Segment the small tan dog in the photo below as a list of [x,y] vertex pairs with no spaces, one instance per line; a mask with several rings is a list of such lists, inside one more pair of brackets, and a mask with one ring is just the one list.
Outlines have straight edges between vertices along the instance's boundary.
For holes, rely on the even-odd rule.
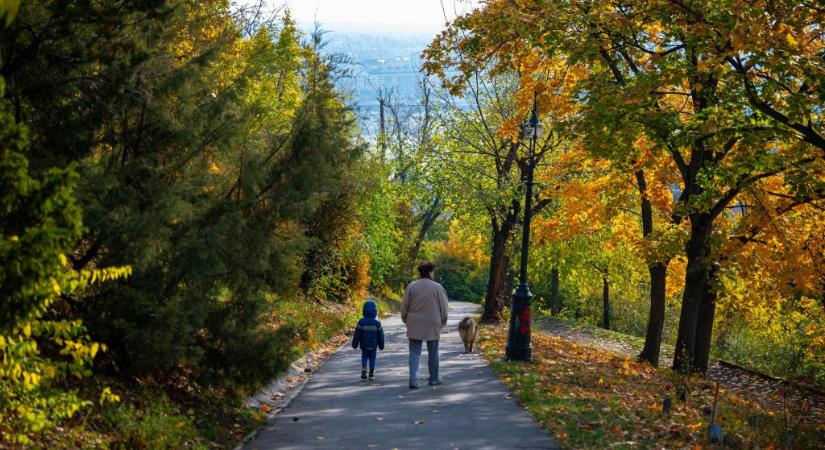
[[478,336],[479,329],[475,320],[471,317],[465,317],[460,322],[458,326],[458,330],[461,338],[464,344],[466,354],[467,353],[472,353],[473,346]]

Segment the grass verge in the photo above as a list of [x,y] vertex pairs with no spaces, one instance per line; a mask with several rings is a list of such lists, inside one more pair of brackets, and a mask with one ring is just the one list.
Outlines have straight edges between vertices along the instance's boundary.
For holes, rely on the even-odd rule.
[[[503,362],[507,328],[503,325],[482,327],[481,351],[498,375],[537,422],[556,438],[563,447],[583,449],[627,448],[707,448],[707,432],[710,421],[709,411],[713,403],[713,384],[698,378],[686,379],[667,369],[658,369],[629,357],[581,345],[541,332],[533,332],[533,363]],[[787,418],[777,415],[746,399],[721,390],[716,422],[724,428],[724,448],[825,448],[825,424],[805,423],[804,411],[788,411]],[[663,413],[662,404],[665,397],[673,398],[670,414]],[[687,393],[685,402],[678,401],[676,392],[684,388]]]

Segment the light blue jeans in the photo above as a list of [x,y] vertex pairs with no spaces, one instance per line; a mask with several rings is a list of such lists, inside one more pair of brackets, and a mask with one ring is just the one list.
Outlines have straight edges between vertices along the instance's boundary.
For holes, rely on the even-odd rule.
[[[417,384],[417,374],[420,362],[423,341],[416,339],[409,339],[409,381],[411,385]],[[427,344],[429,379],[430,382],[438,381],[439,359],[438,352],[439,340],[427,340]]]

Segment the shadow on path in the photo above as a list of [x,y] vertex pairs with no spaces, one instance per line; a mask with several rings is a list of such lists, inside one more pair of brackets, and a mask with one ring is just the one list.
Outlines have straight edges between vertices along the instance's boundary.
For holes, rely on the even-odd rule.
[[386,336],[386,348],[378,354],[376,380],[369,382],[360,380],[360,350],[353,350],[348,344],[337,351],[315,374],[300,394],[243,448],[247,450],[285,449],[549,449],[558,447],[510,397],[508,391],[478,354],[466,354],[455,327],[462,318],[477,312],[477,305],[460,302],[450,302],[450,317],[441,341],[440,372],[444,385],[435,387],[427,386],[426,355],[422,355],[420,390],[408,389],[408,350],[405,328],[397,314],[382,321]]

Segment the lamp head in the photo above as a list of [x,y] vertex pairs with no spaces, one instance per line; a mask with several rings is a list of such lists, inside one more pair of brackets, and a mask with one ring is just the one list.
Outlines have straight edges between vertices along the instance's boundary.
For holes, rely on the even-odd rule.
[[542,137],[543,133],[543,126],[539,120],[535,106],[534,106],[531,113],[531,117],[526,121],[522,123],[521,128],[521,138],[526,140],[529,139]]

